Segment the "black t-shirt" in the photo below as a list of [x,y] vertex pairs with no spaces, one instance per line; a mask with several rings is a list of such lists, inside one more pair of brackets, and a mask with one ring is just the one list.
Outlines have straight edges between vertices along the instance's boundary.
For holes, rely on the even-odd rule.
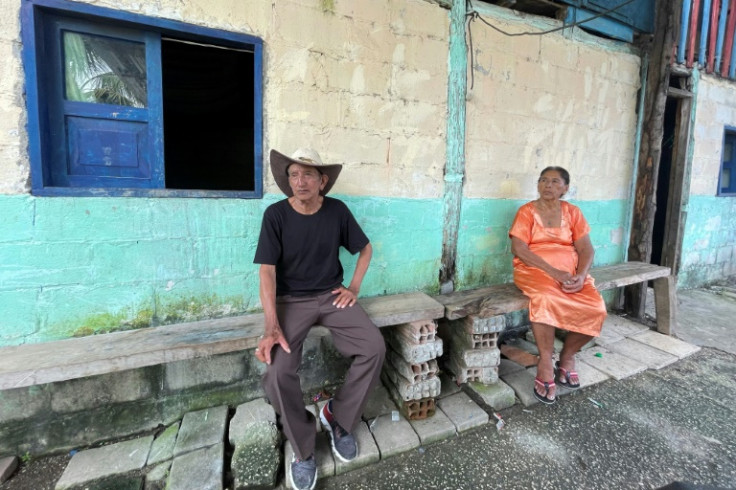
[[286,199],[270,205],[265,211],[254,263],[276,265],[277,295],[293,295],[298,296],[312,294],[338,287],[343,282],[343,269],[339,259],[339,249],[342,245],[352,254],[359,252],[370,242],[344,202],[325,196],[321,207],[314,215],[304,215],[295,211]]

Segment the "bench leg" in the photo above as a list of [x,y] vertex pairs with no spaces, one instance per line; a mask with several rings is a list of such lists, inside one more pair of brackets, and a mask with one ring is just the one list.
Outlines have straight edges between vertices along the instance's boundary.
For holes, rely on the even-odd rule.
[[676,321],[677,300],[675,282],[675,277],[671,275],[670,276],[659,278],[654,280],[654,295],[657,320],[657,332],[667,335],[674,335],[677,326]]

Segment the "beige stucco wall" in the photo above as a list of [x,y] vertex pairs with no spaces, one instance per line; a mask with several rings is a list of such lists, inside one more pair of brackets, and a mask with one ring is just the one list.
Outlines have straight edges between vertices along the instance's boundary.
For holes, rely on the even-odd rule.
[[[570,171],[572,183],[568,197],[583,200],[627,199],[629,194],[634,153],[637,96],[639,85],[640,58],[627,45],[591,36],[578,29],[535,36],[508,37],[477,21],[472,24],[474,88],[469,93],[467,113],[466,166],[465,196],[477,198],[537,198],[536,179],[540,170],[549,165],[563,166]],[[506,9],[488,6],[481,12],[488,21],[510,33],[525,31],[538,32],[558,27],[560,22],[549,19],[521,17]]]
[[14,194],[26,192],[29,187],[29,165],[26,151],[27,139],[25,132],[25,109],[22,97],[22,81],[19,2],[0,2],[0,61],[0,120],[0,194]]
[[699,81],[697,97],[695,124],[695,133],[691,174],[690,193],[696,195],[715,196],[717,193],[718,181],[722,160],[724,130],[725,126],[736,127],[736,84],[704,73]]
[[[264,40],[264,158],[273,147],[289,154],[299,146],[314,146],[326,161],[343,163],[347,166],[333,192],[360,195],[410,197],[436,197],[442,194],[445,151],[447,80],[447,40],[449,33],[448,10],[424,0],[280,0],[276,3],[269,0],[159,0],[152,2],[125,0],[88,1],[84,3],[259,36]],[[19,2],[2,2],[0,9],[0,147],[0,193],[12,194],[28,192],[29,168],[26,146],[22,67],[20,61]],[[265,192],[279,192],[267,171]]]

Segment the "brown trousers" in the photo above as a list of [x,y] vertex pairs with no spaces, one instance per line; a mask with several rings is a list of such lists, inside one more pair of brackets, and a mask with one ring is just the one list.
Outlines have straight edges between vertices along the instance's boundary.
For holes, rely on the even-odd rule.
[[359,421],[368,396],[379,377],[385,354],[385,343],[379,330],[372,322],[359,304],[340,309],[332,305],[333,297],[330,291],[305,297],[286,296],[276,297],[276,309],[280,325],[291,350],[290,355],[278,346],[272,351],[272,361],[263,378],[263,385],[270,402],[279,416],[284,433],[291,443],[297,458],[308,458],[314,451],[316,434],[314,416],[306,410],[299,378],[297,371],[301,363],[303,343],[312,326],[319,324],[330,330],[335,346],[341,354],[353,360],[343,385],[334,396],[332,404],[333,416],[346,431],[352,432]]

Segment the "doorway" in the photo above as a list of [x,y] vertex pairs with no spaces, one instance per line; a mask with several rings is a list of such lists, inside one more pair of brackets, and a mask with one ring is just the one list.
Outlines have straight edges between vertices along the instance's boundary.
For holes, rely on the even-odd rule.
[[689,177],[689,167],[687,157],[690,134],[691,105],[693,97],[689,73],[679,73],[673,72],[670,77],[670,81],[664,115],[662,149],[656,191],[656,207],[652,237],[652,251],[650,263],[670,267],[674,276],[679,271],[683,231],[686,214],[684,209],[687,199],[684,190],[684,184]]

